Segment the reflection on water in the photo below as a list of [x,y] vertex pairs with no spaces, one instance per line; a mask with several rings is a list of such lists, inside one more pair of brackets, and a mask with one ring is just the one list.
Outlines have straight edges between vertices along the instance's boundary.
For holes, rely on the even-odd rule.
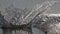
[[31,34],[31,32],[29,31],[23,30],[19,30],[13,29],[15,30],[9,29],[0,29],[0,34]]

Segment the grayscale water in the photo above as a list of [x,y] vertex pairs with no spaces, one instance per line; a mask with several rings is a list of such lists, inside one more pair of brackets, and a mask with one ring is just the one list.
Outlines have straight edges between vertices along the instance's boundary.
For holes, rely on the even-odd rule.
[[0,34],[32,34],[28,31],[20,30],[16,30],[8,29],[0,29]]
[[21,29],[1,29],[0,27],[0,34],[47,34],[42,31],[42,30],[32,27],[32,30],[28,29],[30,30],[26,29],[25,30]]

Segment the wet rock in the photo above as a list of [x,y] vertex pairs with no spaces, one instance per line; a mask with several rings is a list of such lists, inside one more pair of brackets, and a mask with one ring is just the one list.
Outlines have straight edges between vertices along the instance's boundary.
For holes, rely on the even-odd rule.
[[32,33],[35,34],[45,34],[45,32],[44,32],[40,29],[32,27]]

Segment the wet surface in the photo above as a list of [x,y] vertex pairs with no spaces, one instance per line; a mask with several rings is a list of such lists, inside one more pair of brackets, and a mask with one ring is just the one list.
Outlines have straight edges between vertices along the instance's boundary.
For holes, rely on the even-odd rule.
[[14,29],[15,30],[11,29],[0,29],[0,34],[31,34],[31,32],[26,30]]
[[33,34],[45,34],[43,31],[37,28],[32,28],[32,30]]
[[31,29],[27,28],[21,29],[1,29],[0,27],[0,34],[47,34],[40,29],[33,27]]

